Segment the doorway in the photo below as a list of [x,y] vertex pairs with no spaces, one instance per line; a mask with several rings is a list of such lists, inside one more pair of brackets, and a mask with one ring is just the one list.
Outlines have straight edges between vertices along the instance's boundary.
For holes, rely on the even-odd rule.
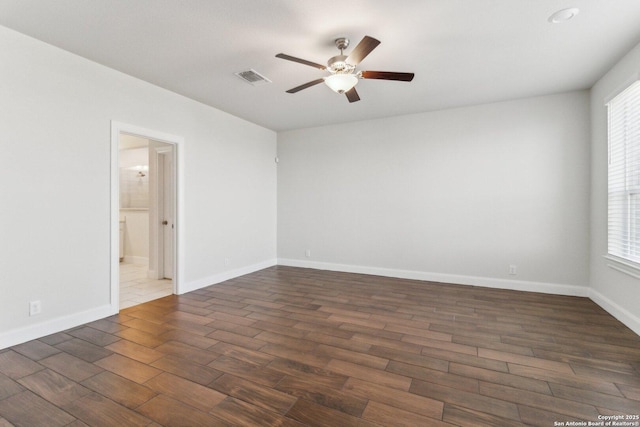
[[112,192],[111,221],[112,225],[111,240],[111,304],[114,314],[122,309],[178,292],[180,285],[180,261],[179,222],[180,216],[178,201],[181,195],[178,186],[180,174],[179,160],[182,138],[112,122]]

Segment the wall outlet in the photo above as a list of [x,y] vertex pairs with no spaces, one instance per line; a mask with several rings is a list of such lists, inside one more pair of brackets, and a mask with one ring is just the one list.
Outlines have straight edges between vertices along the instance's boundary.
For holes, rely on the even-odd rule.
[[224,258],[224,264],[225,266],[229,266],[230,264],[230,259],[228,258]]
[[42,309],[41,300],[36,300],[38,301],[31,301],[29,304],[29,315],[32,316],[37,315],[41,313]]
[[308,248],[305,252],[305,256],[308,258],[312,257],[311,256],[311,250],[309,249]]
[[509,275],[516,275],[517,273],[517,266],[515,265],[509,265]]

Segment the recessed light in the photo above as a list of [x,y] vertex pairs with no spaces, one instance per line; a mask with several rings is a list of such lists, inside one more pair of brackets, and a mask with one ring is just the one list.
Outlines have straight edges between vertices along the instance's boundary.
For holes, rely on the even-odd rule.
[[548,18],[548,22],[556,24],[559,23],[563,23],[568,21],[575,17],[579,12],[579,8],[569,8],[563,9],[558,11],[554,13]]

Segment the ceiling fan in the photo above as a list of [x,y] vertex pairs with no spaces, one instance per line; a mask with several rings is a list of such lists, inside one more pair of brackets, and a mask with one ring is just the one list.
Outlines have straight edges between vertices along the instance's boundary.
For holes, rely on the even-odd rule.
[[361,100],[355,88],[359,79],[371,79],[405,81],[412,81],[414,73],[378,71],[356,71],[356,66],[380,44],[378,40],[369,36],[365,36],[347,57],[343,52],[349,45],[349,38],[339,38],[335,40],[335,45],[340,51],[340,55],[333,56],[328,61],[326,66],[316,63],[281,53],[277,54],[276,57],[314,67],[329,72],[329,76],[317,79],[285,91],[289,93],[295,93],[323,82],[337,93],[346,95],[349,102],[355,102]]

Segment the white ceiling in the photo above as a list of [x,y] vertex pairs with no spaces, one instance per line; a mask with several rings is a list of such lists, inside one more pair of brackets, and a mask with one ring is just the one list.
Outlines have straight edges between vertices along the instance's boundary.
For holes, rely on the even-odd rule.
[[[0,0],[0,24],[123,72],[277,131],[427,111],[588,88],[611,66],[640,41],[640,0],[267,0]],[[295,94],[286,94],[286,90],[325,75],[324,71],[274,57],[280,52],[323,64],[338,52],[332,40],[343,35],[351,39],[353,47],[366,34],[383,42],[357,67],[364,70],[414,72],[416,76],[412,83],[361,79],[357,89],[362,100],[353,104],[321,84]],[[232,73],[253,68],[274,82],[263,86],[250,86]],[[546,20],[554,11],[577,6],[581,12],[570,22],[552,25]]]

